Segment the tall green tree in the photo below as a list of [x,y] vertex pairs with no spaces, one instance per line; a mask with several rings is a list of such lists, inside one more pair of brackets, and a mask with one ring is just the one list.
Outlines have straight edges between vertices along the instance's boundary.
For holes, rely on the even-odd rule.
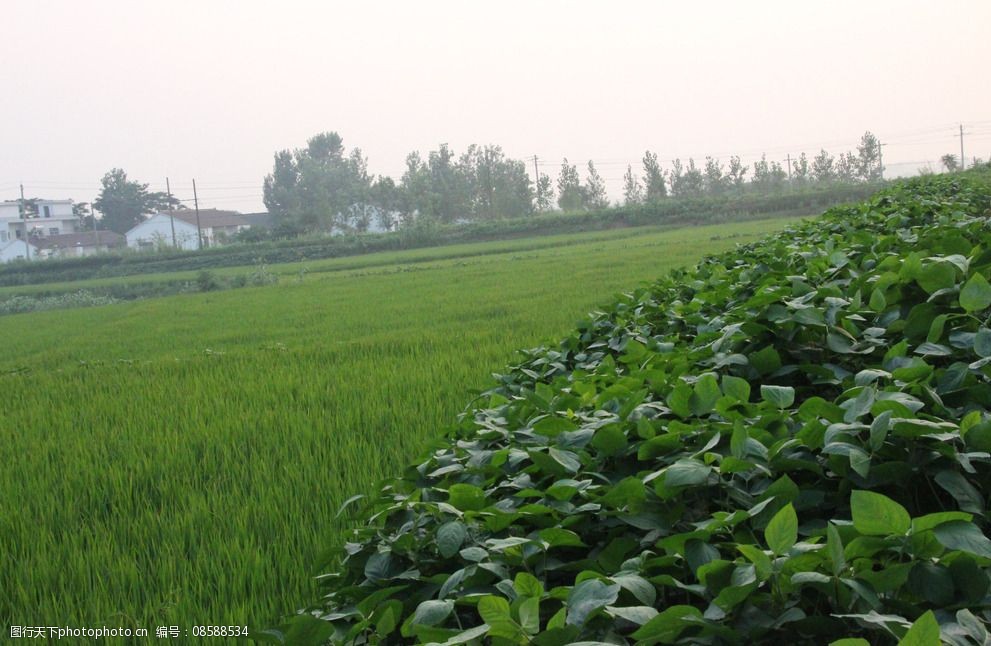
[[803,151],[793,163],[792,170],[793,183],[797,186],[805,186],[808,182],[810,178],[810,165],[806,154]]
[[679,157],[672,161],[672,168],[668,175],[670,188],[670,192],[673,197],[683,197],[685,190],[683,185],[684,173],[684,166]]
[[835,176],[838,181],[848,183],[856,181],[859,175],[859,165],[857,157],[851,151],[838,156],[835,165]]
[[857,171],[860,178],[865,181],[869,182],[880,181],[883,175],[883,169],[881,163],[881,146],[880,142],[874,134],[867,130],[863,135],[857,148]]
[[540,173],[536,186],[534,205],[536,212],[549,212],[553,207],[554,191],[551,178],[547,173]]
[[811,175],[814,180],[821,183],[830,182],[836,179],[835,158],[822,148],[819,154],[813,159],[812,164]]
[[768,161],[766,155],[762,155],[761,159],[753,164],[754,173],[751,179],[751,184],[758,192],[774,192],[783,188],[788,175],[779,162],[775,161]]
[[742,192],[745,186],[746,181],[745,176],[750,169],[743,164],[739,156],[731,156],[727,171],[728,184],[733,187],[734,190]]
[[710,195],[720,195],[724,193],[728,187],[729,183],[729,178],[724,172],[722,165],[719,160],[707,156],[704,170],[703,183],[705,192]]
[[596,169],[592,160],[589,160],[587,164],[587,175],[585,187],[585,201],[584,208],[596,210],[606,209],[609,205],[609,202],[604,181]]
[[941,163],[947,172],[956,172],[959,168],[959,162],[957,156],[953,154],[949,153],[943,155],[940,159]]
[[667,196],[667,189],[664,172],[661,168],[656,153],[646,151],[642,160],[644,175],[644,201],[648,203],[659,201]]
[[529,175],[523,161],[508,158],[500,146],[493,145],[479,146],[473,144],[459,160],[457,171],[463,178],[462,185],[467,188],[468,211],[461,215],[474,219],[490,219],[519,216],[531,214],[534,208],[534,192]]
[[624,197],[624,202],[626,206],[634,206],[642,204],[644,200],[644,193],[638,177],[633,173],[632,166],[628,165],[627,171],[624,175],[624,187],[623,191]]
[[[165,192],[148,192],[148,185],[129,180],[125,171],[119,168],[114,168],[105,174],[101,180],[102,189],[92,205],[102,214],[102,221],[104,228],[123,234],[143,220],[148,213],[169,208],[170,203],[168,196]],[[173,197],[171,204],[175,206],[180,203]]]
[[568,159],[564,157],[557,181],[558,207],[564,211],[576,211],[584,208],[586,201],[583,187],[576,166],[568,163]]
[[367,160],[357,147],[348,153],[339,134],[327,131],[309,139],[305,148],[279,151],[275,154],[273,172],[266,177],[263,184],[264,202],[270,213],[311,231],[355,228],[367,223],[368,208],[372,179],[367,170]]
[[[678,184],[678,190],[676,194],[679,197],[697,197],[702,195],[704,190],[704,176],[702,171],[695,163],[693,158],[689,158],[688,164],[684,169],[684,173],[680,177]],[[672,194],[675,194],[674,188],[672,186]]]

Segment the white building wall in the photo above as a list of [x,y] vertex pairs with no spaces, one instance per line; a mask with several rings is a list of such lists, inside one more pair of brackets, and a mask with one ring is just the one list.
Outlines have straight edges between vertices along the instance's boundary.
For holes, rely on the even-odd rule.
[[[164,214],[157,214],[137,225],[125,234],[127,246],[133,249],[145,249],[149,250],[172,247],[172,227],[169,216]],[[198,248],[197,228],[178,218],[173,218],[175,226],[176,242],[180,248],[187,250],[194,250]]]
[[32,245],[27,245],[23,240],[17,240],[0,245],[0,262],[5,263],[20,259],[27,259],[30,252],[30,259],[40,259],[37,248]]

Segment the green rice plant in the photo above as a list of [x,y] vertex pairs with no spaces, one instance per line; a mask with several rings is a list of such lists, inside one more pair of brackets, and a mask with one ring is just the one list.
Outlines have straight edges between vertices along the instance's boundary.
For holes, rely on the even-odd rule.
[[[338,545],[354,522],[336,512],[351,494],[374,492],[376,481],[396,473],[446,430],[465,404],[516,351],[563,336],[581,317],[622,290],[783,225],[781,220],[676,230],[644,229],[546,238],[460,246],[449,258],[432,249],[308,263],[304,279],[248,289],[185,294],[96,307],[6,316],[1,320],[0,381],[4,402],[0,420],[0,556],[0,624],[34,625],[112,623],[134,627],[201,624],[268,625],[315,594],[327,546]],[[274,274],[295,277],[302,265],[269,266]],[[226,280],[244,269],[211,270]]]

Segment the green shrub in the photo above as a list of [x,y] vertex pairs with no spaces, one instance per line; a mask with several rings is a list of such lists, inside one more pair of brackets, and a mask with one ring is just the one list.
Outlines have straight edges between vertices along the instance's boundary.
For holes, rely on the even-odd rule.
[[222,288],[222,283],[215,273],[204,269],[197,274],[196,283],[199,290],[204,292],[217,290]]
[[557,347],[530,350],[424,459],[362,506],[361,523],[322,582],[327,596],[285,625],[255,637],[286,643],[409,641],[441,643],[825,643],[847,637],[878,643],[987,643],[991,554],[985,497],[991,489],[991,275],[990,188],[975,177],[936,177],[898,185],[860,206],[834,209],[823,218],[716,258],[623,297],[585,322]]

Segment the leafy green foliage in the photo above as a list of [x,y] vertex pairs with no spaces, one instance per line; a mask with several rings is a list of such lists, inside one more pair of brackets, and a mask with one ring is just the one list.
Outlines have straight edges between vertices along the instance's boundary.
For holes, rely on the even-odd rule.
[[[977,335],[988,328],[991,239],[986,222],[991,196],[988,185],[969,178],[935,178],[905,182],[858,206],[834,209],[822,219],[718,257],[625,296],[586,321],[558,346],[528,351],[420,464],[389,484],[364,508],[367,521],[346,545],[322,602],[310,611],[335,627],[332,641],[365,643],[386,637],[369,622],[379,604],[400,601],[406,618],[428,601],[452,602],[454,610],[441,623],[405,634],[424,643],[464,643],[466,633],[496,643],[820,643],[947,642],[980,644],[987,636],[990,552],[984,495],[990,486],[991,367]],[[445,526],[463,523],[467,536],[454,556]],[[385,577],[372,579],[366,569],[384,553],[392,560]],[[380,591],[399,584],[403,590],[367,602]],[[525,572],[528,593],[515,584]]]

